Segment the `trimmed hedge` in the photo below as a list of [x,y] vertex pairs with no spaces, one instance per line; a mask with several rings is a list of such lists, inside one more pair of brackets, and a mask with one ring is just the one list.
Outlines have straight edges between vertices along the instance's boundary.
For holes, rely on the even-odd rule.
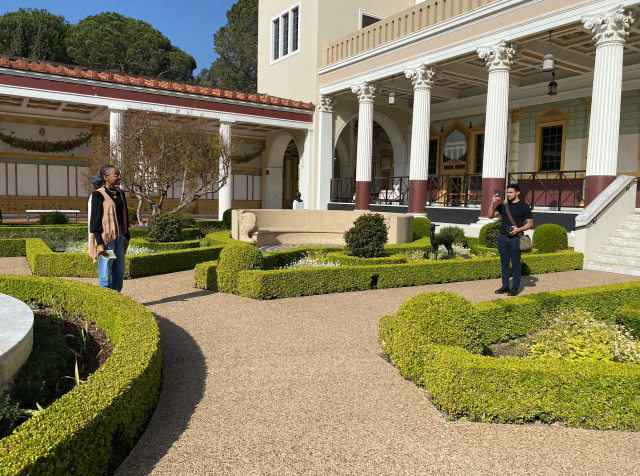
[[153,242],[142,239],[137,238],[130,240],[130,245],[142,247],[153,250],[160,250],[164,251],[175,250],[198,248],[200,247],[200,240],[192,240],[177,242]]
[[209,220],[198,220],[200,221],[196,221],[195,227],[196,226],[202,229],[203,228],[220,228],[220,229],[224,228],[223,226],[223,222],[221,221]]
[[212,233],[205,235],[205,242],[206,246],[215,246],[226,245],[241,244],[252,245],[251,243],[234,240],[231,236],[231,231],[219,231],[221,232]]
[[234,245],[224,248],[220,254],[220,258],[217,266],[218,284],[218,289],[223,292],[227,293],[238,294],[238,277],[239,273],[245,270],[260,270],[262,267],[262,254],[259,249],[252,246]]
[[499,219],[495,221],[487,224],[482,227],[479,233],[478,244],[485,247],[490,248],[497,248],[497,242],[500,231],[502,225],[502,221],[503,220]]
[[0,241],[0,257],[13,257],[26,256],[26,248],[25,239],[4,239]]
[[555,224],[543,224],[536,227],[533,233],[532,244],[534,248],[538,249],[540,253],[551,253],[562,250],[566,250],[568,247],[568,236],[565,228]]
[[218,291],[218,282],[217,267],[218,261],[210,261],[208,262],[200,263],[195,266],[194,281],[194,287],[201,289],[207,289],[213,291]]
[[0,291],[37,307],[49,307],[60,313],[79,317],[95,324],[104,331],[114,347],[113,355],[85,382],[18,427],[12,435],[0,440],[0,472],[4,475],[28,475],[65,476],[69,474],[98,475],[105,471],[114,439],[127,448],[131,447],[151,416],[159,395],[161,378],[161,354],[159,330],[153,315],[146,309],[127,296],[95,286],[71,281],[46,278],[4,275],[0,279]]
[[306,246],[265,253],[263,256],[263,270],[272,270],[284,267],[295,261],[299,260],[305,256],[310,252],[324,252],[322,253],[339,252],[344,251],[344,247],[320,247]]
[[[412,312],[383,317],[379,336],[382,349],[396,364],[401,373],[426,389],[439,409],[455,417],[465,417],[475,421],[501,423],[521,423],[539,420],[549,423],[559,421],[573,427],[640,431],[640,400],[637,395],[640,384],[640,367],[636,365],[604,363],[483,357],[477,349],[465,350],[468,341],[454,332],[460,324],[449,316],[465,314],[468,330],[480,336],[479,343],[484,345],[525,335],[542,322],[542,311],[554,312],[578,307],[591,313],[596,319],[607,320],[616,315],[618,309],[640,301],[640,281],[582,289],[560,291],[471,304],[458,301],[443,302],[444,307],[412,306]],[[443,326],[451,325],[450,341],[418,335],[424,319],[436,319]],[[427,303],[436,297],[422,297]],[[432,296],[442,293],[427,293]]]
[[430,229],[429,227],[431,223],[429,219],[422,217],[414,217],[414,222],[413,235],[414,241],[418,240],[422,238],[430,238]]
[[[199,239],[201,235],[200,227],[193,227],[191,228],[182,228],[180,232],[180,237],[182,241],[188,240],[192,240]],[[148,229],[129,229],[130,239],[146,239],[149,235]]]
[[[239,273],[238,286],[241,295],[256,299],[272,299],[344,292],[377,288],[391,288],[496,278],[501,276],[500,258],[482,258],[470,260],[432,261],[394,265],[388,265],[282,270],[258,271],[243,271]],[[541,274],[551,272],[575,270],[583,268],[583,254],[571,251],[560,253],[522,256],[522,274]]]
[[327,259],[338,263],[344,266],[366,266],[371,265],[394,264],[399,264],[406,263],[407,259],[405,255],[397,254],[375,258],[361,258],[349,255],[344,252],[331,252],[327,254]]

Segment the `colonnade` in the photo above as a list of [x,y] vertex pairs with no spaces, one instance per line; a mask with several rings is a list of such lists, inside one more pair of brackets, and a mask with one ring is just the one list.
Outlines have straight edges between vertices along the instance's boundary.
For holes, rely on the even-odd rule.
[[[596,42],[596,55],[586,176],[586,205],[594,200],[616,177],[622,84],[623,50],[628,30],[634,21],[633,15],[620,6],[606,11],[582,16],[584,28],[591,30]],[[487,219],[488,209],[495,190],[504,191],[506,184],[509,112],[509,76],[512,64],[522,54],[522,49],[514,42],[503,40],[497,43],[477,48],[478,57],[485,60],[488,71],[488,84],[482,180],[481,220]],[[423,64],[403,72],[413,83],[414,99],[410,164],[409,213],[424,216],[426,211],[430,117],[430,99],[433,82],[438,78],[439,70],[436,66]],[[363,212],[370,209],[372,169],[373,106],[378,87],[375,83],[365,81],[351,87],[359,102],[355,209]],[[322,114],[331,113],[332,101],[326,96],[321,96]],[[322,127],[321,134],[325,136],[327,127]]]

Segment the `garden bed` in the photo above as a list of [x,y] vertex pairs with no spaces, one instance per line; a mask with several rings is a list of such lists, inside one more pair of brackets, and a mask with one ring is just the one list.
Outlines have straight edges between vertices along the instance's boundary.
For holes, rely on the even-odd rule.
[[410,299],[401,306],[396,315],[383,317],[380,326],[380,343],[383,350],[404,377],[425,388],[439,409],[454,418],[466,418],[473,421],[501,423],[558,422],[572,427],[640,431],[640,365],[600,361],[550,359],[498,358],[490,356],[489,346],[526,336],[544,322],[544,315],[579,308],[595,319],[625,325],[635,333],[639,331],[640,282],[633,282],[582,289],[554,292],[472,304],[462,297],[449,293],[426,293]]

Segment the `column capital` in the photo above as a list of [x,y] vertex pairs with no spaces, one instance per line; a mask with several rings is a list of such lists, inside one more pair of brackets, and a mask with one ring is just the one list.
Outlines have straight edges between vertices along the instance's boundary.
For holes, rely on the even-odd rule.
[[509,110],[509,114],[511,115],[512,123],[519,123],[524,110],[524,108],[514,108]]
[[337,104],[337,99],[332,96],[320,94],[319,101],[318,110],[321,112],[333,113],[333,107]]
[[514,59],[522,54],[523,49],[513,42],[507,42],[505,39],[496,44],[476,48],[480,59],[485,59],[489,72],[498,71],[509,71]]
[[423,64],[415,68],[406,70],[404,73],[406,77],[412,81],[413,87],[415,89],[431,89],[434,81],[440,77],[441,73],[440,68]]
[[584,29],[591,30],[597,46],[607,43],[625,43],[625,39],[629,34],[628,29],[635,23],[635,16],[634,12],[627,10],[626,13],[622,4],[611,9],[601,12],[583,15],[582,20]]
[[352,92],[357,95],[358,100],[361,104],[366,102],[371,103],[375,100],[375,95],[378,91],[378,85],[367,81],[363,81],[362,83],[355,85],[351,86]]

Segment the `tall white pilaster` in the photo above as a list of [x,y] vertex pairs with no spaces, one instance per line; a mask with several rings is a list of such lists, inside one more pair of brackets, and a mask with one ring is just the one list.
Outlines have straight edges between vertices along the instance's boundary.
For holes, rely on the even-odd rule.
[[357,149],[356,180],[356,199],[355,210],[363,210],[367,211],[370,209],[372,170],[373,114],[373,102],[378,88],[376,84],[365,81],[357,85],[352,86],[352,90],[357,96],[359,103],[358,132]]
[[[218,213],[218,219],[221,220],[225,211],[232,208],[233,182],[232,167],[230,163],[219,162],[219,173],[221,178],[227,176],[226,184],[218,190],[218,196],[219,204]],[[222,139],[224,147],[230,150],[231,148],[231,123],[220,121],[219,133]]]
[[414,94],[410,161],[409,206],[408,213],[416,215],[425,215],[428,173],[430,114],[430,100],[433,83],[439,76],[440,72],[436,67],[424,65],[405,71],[405,76],[413,82]]
[[593,33],[596,44],[596,56],[594,72],[591,114],[586,170],[586,204],[590,203],[611,183],[615,180],[617,168],[623,64],[623,52],[626,36],[635,19],[632,13],[624,11],[624,6],[620,6],[606,11],[582,16],[584,27]]
[[121,168],[122,168],[124,164],[121,147],[121,130],[123,122],[123,116],[126,110],[122,108],[109,107],[110,117],[109,133],[110,135],[110,145],[112,152],[116,159],[116,165]]
[[513,59],[521,54],[522,49],[512,43],[502,40],[500,43],[483,47],[477,49],[480,58],[485,59],[488,70],[488,83],[487,104],[485,122],[485,138],[483,159],[481,218],[487,218],[488,212],[495,190],[499,190],[504,198],[509,116],[508,105],[509,83],[509,74]]
[[305,209],[312,209],[311,196],[310,175],[311,177],[310,171],[313,165],[313,129],[309,129],[306,133],[304,144],[304,148],[299,165],[299,191],[301,194],[301,199],[303,200]]
[[327,210],[329,202],[331,198],[331,180],[333,177],[333,152],[334,148],[333,131],[333,107],[338,100],[330,96],[320,95],[318,109],[318,127],[319,131],[318,144],[317,206],[321,210]]

